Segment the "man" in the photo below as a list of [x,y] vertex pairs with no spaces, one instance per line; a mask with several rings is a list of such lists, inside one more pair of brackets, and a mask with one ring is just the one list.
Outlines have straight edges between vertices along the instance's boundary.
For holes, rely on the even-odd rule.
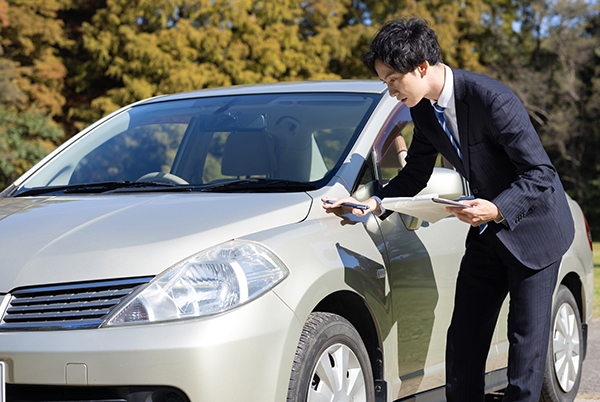
[[[380,199],[390,196],[413,196],[424,188],[432,172],[438,153],[446,157],[468,181],[475,200],[462,201],[473,208],[446,208],[459,219],[471,225],[457,281],[454,311],[447,337],[446,360],[446,395],[449,402],[484,401],[484,380],[485,364],[499,310],[506,296],[510,293],[508,385],[503,401],[538,401],[542,385],[551,321],[552,295],[555,288],[560,260],[574,238],[574,226],[561,182],[540,141],[521,102],[507,87],[489,77],[450,68],[442,63],[436,34],[423,19],[407,19],[390,23],[381,29],[362,58],[367,67],[388,86],[389,94],[410,107],[414,126],[414,133],[404,169],[371,199],[367,200],[368,210],[348,209],[359,216],[379,210]],[[358,202],[349,196],[323,208],[334,208],[345,202]]]

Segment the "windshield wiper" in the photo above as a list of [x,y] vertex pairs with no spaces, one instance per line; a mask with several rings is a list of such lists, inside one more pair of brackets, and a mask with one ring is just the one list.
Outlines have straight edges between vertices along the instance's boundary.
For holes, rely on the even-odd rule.
[[279,179],[270,179],[259,178],[255,179],[243,179],[214,184],[200,188],[200,191],[207,192],[253,192],[276,191],[307,191],[316,189],[315,185],[310,183]]
[[146,181],[135,182],[129,181],[115,181],[113,182],[85,183],[81,184],[74,184],[59,186],[36,187],[18,192],[14,195],[16,197],[42,195],[43,194],[50,194],[58,192],[65,194],[90,193],[102,193],[121,188],[159,187],[178,187],[174,184]]
[[273,191],[277,192],[294,191],[305,191],[317,189],[315,185],[309,183],[279,179],[269,179],[260,178],[256,179],[242,179],[200,186],[192,185],[177,185],[163,182],[141,181],[142,182],[122,181],[75,184],[59,186],[36,187],[17,192],[14,197],[34,196],[38,195],[58,193],[63,194],[94,194],[110,192],[121,192],[130,189],[135,192],[140,191],[165,192],[178,191],[188,191],[199,190],[205,192],[258,192]]

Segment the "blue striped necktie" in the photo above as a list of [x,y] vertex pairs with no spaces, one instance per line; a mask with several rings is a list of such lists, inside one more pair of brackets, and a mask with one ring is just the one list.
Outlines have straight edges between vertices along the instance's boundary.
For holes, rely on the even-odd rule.
[[[445,108],[435,103],[433,107],[435,114],[440,124],[450,140],[453,146],[462,161],[462,154],[458,145],[454,137],[451,133],[445,120],[444,116],[444,112]],[[481,234],[487,227],[487,222],[479,226],[479,233]]]
[[462,161],[462,154],[458,145],[454,137],[450,131],[444,117],[444,112],[445,108],[435,103],[433,107],[435,114],[440,124],[450,140],[457,153]]

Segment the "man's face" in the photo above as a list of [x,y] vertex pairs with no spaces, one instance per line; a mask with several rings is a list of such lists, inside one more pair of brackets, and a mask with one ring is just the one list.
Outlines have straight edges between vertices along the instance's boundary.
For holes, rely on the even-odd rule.
[[425,84],[419,67],[410,73],[404,74],[396,71],[384,64],[381,60],[376,59],[374,66],[378,76],[388,87],[389,95],[396,98],[407,105],[408,107],[412,107],[419,103],[423,98],[425,94]]

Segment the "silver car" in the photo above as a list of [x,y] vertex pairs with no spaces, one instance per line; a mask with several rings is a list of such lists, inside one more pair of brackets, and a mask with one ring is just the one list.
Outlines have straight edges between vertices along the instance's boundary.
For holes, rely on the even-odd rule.
[[[152,98],[124,108],[100,120],[50,154],[0,195],[0,401],[254,402],[277,401],[349,401],[444,400],[444,353],[456,278],[469,226],[450,216],[434,223],[396,212],[361,218],[341,212],[327,213],[320,198],[352,195],[361,201],[369,197],[403,166],[403,157],[413,129],[408,108],[387,95],[387,86],[374,80],[290,83],[222,88]],[[549,343],[543,400],[570,401],[577,393],[586,343],[586,329],[592,313],[593,267],[589,230],[578,204],[569,200],[576,227],[576,239],[563,259],[554,301],[553,328]],[[507,340],[505,304],[487,361],[487,387],[491,392],[506,385]],[[465,180],[442,159],[424,192],[450,199],[469,195]]]

